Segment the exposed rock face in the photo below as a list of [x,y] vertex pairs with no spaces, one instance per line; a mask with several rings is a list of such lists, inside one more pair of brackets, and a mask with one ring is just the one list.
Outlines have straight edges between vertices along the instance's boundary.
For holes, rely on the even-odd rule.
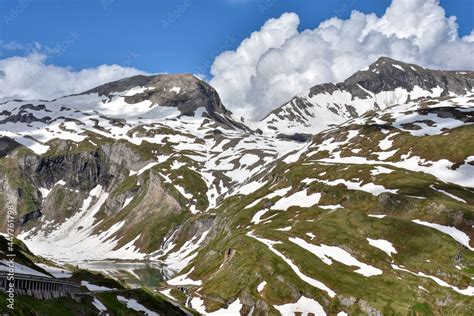
[[[128,178],[129,168],[138,169],[148,162],[122,142],[107,143],[88,151],[70,152],[71,143],[63,140],[55,141],[55,154],[50,156],[39,156],[31,153],[17,154],[14,161],[10,158],[11,168],[6,174],[0,168],[1,206],[12,205],[18,214],[15,228],[17,232],[31,229],[32,235],[39,234],[46,236],[62,225],[70,221],[79,223],[71,227],[75,230],[91,229],[90,234],[99,234],[110,229],[115,225],[122,228],[118,231],[110,230],[112,237],[120,241],[117,247],[119,248],[132,240],[143,232],[144,238],[134,240],[136,248],[150,253],[160,247],[160,236],[174,229],[176,218],[184,218],[189,215],[182,215],[183,207],[178,199],[163,182],[162,178],[157,173],[152,171]],[[88,215],[76,216],[80,213],[92,208],[100,200],[100,196],[92,194],[99,186],[107,198],[101,206],[94,211],[93,227],[83,227],[81,218]],[[189,228],[189,235],[204,228],[195,228]],[[156,235],[156,241],[146,237]],[[129,203],[132,207],[126,208]],[[2,225],[7,222],[2,220]]]
[[307,134],[296,133],[291,135],[282,134],[278,134],[277,137],[277,138],[290,140],[300,142],[307,142],[311,140],[311,135]]
[[25,161],[25,171],[35,176],[38,185],[46,187],[51,187],[58,181],[63,180],[71,186],[75,188],[79,188],[83,191],[90,190],[94,187],[99,184],[106,187],[113,176],[107,171],[107,165],[103,163],[104,159],[99,151],[83,153],[76,155],[57,156],[50,158],[41,158],[34,164],[29,164],[29,160]]
[[3,158],[21,145],[11,139],[7,137],[0,137],[0,158]]

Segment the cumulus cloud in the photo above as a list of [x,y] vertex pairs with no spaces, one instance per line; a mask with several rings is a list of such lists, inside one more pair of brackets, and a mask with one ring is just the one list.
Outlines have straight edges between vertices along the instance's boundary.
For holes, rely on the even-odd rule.
[[47,55],[39,53],[32,53],[24,57],[12,57],[0,60],[0,99],[51,99],[70,94],[82,92],[102,84],[108,82],[143,73],[137,69],[115,65],[103,65],[93,68],[89,68],[78,71],[67,68],[46,63]]
[[244,40],[235,51],[227,51],[219,55],[215,60],[210,71],[213,77],[210,82],[212,86],[219,89],[223,94],[221,95],[229,106],[235,107],[238,102],[229,102],[232,100],[241,100],[253,89],[250,78],[256,74],[256,68],[263,55],[272,51],[272,49],[280,47],[289,39],[297,35],[297,27],[299,23],[298,15],[285,13],[278,19],[271,19],[266,22],[258,32],[252,33],[250,37]]
[[211,68],[212,78],[210,82],[219,92],[225,105],[238,115],[248,118],[259,119],[276,107],[288,100],[294,95],[320,83],[342,81],[356,71],[367,66],[381,56],[387,56],[404,61],[438,69],[453,69],[474,70],[474,32],[462,38],[458,36],[456,17],[446,17],[445,12],[437,0],[393,0],[382,17],[353,11],[349,19],[332,18],[321,23],[317,28],[298,32],[299,18],[295,13],[285,13],[280,18],[268,20],[260,29],[244,40],[236,50],[224,52],[216,58]]

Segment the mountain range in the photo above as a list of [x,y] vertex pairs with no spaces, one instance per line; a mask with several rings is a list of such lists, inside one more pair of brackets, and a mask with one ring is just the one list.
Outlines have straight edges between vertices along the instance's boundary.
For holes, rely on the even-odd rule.
[[[474,309],[474,242],[474,89],[474,72],[433,70],[383,57],[340,83],[318,84],[276,108],[260,121],[252,122],[237,117],[223,105],[217,92],[206,82],[190,74],[136,76],[108,83],[85,92],[52,100],[11,100],[0,104],[0,207],[14,206],[17,213],[17,237],[36,255],[66,267],[84,266],[92,262],[143,263],[160,265],[160,281],[151,287],[172,302],[206,315],[293,315],[297,313],[321,315],[469,315]],[[6,213],[0,213],[2,229],[6,230]],[[147,276],[131,275],[142,284],[147,282]]]

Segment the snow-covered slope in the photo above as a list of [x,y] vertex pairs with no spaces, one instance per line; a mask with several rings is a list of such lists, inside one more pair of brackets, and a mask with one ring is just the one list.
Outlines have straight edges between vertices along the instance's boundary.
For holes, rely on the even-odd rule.
[[[470,133],[474,127],[474,93],[469,93],[463,96],[456,96],[421,99],[394,106],[375,112],[367,113],[359,118],[350,120],[336,128],[330,129],[319,134],[308,148],[307,159],[317,155],[319,161],[330,163],[367,164],[396,167],[432,175],[441,181],[465,187],[474,188],[474,158],[472,148],[463,150],[463,145],[471,147]],[[429,140],[439,139],[439,147],[434,146]],[[368,147],[369,136],[375,142]],[[462,139],[466,139],[466,143],[458,142]],[[453,142],[448,146],[445,142]],[[456,142],[460,148],[455,147]],[[454,147],[448,151],[450,146]]]
[[261,121],[260,128],[265,131],[274,131],[287,134],[296,133],[303,133],[314,134],[332,126],[338,125],[349,119],[356,118],[369,111],[383,109],[391,105],[400,104],[423,97],[434,97],[465,94],[474,88],[474,72],[460,71],[442,71],[426,69],[416,65],[405,63],[388,58],[382,57],[365,69],[360,70],[342,83],[316,85],[308,91],[296,96],[291,100],[273,111]]

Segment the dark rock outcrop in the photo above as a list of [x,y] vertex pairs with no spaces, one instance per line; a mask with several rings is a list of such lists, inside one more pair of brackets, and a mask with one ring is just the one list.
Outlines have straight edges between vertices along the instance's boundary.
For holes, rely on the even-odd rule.
[[114,93],[124,91],[136,87],[147,87],[145,91],[134,95],[125,97],[125,102],[133,104],[148,100],[152,102],[152,106],[176,107],[182,115],[190,116],[194,116],[197,110],[201,108],[205,110],[205,116],[224,126],[246,130],[250,130],[244,124],[234,121],[230,116],[232,113],[224,107],[217,92],[210,85],[191,74],[177,74],[175,75],[157,75],[147,76],[139,75],[105,84],[84,92],[81,94],[96,93],[103,96],[110,97]]

